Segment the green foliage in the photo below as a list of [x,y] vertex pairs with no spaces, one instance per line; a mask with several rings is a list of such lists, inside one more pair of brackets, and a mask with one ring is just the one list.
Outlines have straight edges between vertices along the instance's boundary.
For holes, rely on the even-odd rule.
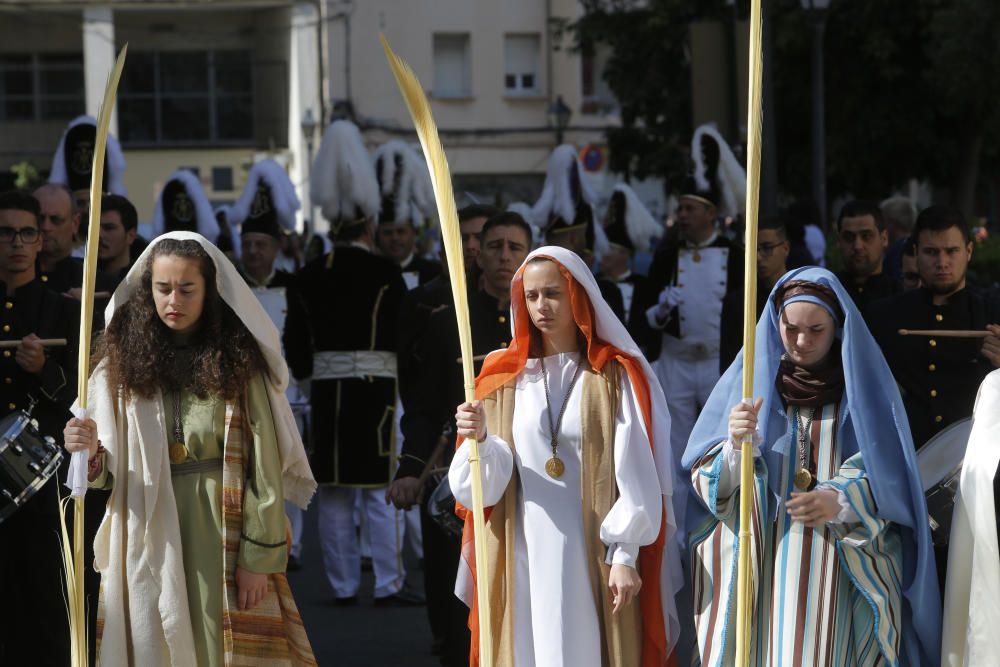
[[11,173],[15,174],[15,187],[22,189],[27,189],[35,185],[39,182],[39,173],[36,167],[31,163],[27,161],[23,161],[10,166]]
[[650,0],[641,4],[624,0],[582,0],[586,13],[574,26],[578,48],[585,53],[599,43],[611,46],[612,54],[603,75],[619,102],[622,127],[609,130],[607,139],[611,148],[610,168],[614,171],[640,178],[650,176],[680,176],[687,172],[688,146],[693,129],[691,125],[691,88],[688,35],[690,21],[721,11],[725,0]]
[[[913,176],[946,188],[957,186],[963,172],[975,176],[980,157],[989,170],[1000,166],[1000,1],[985,0],[833,0],[825,21],[825,94],[828,193],[880,199]],[[603,76],[621,103],[623,128],[608,131],[612,170],[637,176],[656,175],[669,178],[683,172],[692,127],[688,27],[693,20],[732,20],[734,11],[745,17],[747,0],[741,0],[736,11],[721,0],[651,0],[641,3],[624,0],[582,0],[587,14],[575,26],[579,47],[585,49],[600,41],[609,44],[615,53]],[[801,8],[800,0],[768,0],[771,22],[770,41],[781,190],[794,196],[810,191],[811,56],[814,34],[810,17]]]

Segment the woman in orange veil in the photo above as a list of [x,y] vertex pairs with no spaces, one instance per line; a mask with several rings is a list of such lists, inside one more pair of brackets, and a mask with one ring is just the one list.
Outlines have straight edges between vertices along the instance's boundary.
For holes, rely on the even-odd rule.
[[[671,498],[672,482],[668,410],[654,374],[629,335],[601,297],[591,271],[577,255],[563,248],[543,247],[531,253],[512,279],[512,344],[488,356],[476,384],[476,402],[460,405],[456,417],[460,438],[478,436],[487,519],[484,540],[487,551],[493,653],[496,665],[656,666],[668,663],[678,629],[674,595],[681,582]],[[475,591],[476,580],[471,515],[463,510],[472,503],[468,445],[460,444],[448,476],[465,523],[463,553],[456,593],[471,605],[472,665],[477,665],[480,652]]]

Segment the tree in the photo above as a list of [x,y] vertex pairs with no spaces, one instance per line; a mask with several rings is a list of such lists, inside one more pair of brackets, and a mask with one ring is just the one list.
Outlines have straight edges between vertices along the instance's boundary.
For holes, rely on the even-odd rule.
[[586,54],[601,42],[610,46],[612,53],[603,75],[620,104],[621,127],[609,129],[607,137],[611,155],[609,166],[613,171],[640,178],[651,176],[670,178],[683,175],[688,169],[688,147],[692,131],[690,62],[688,47],[688,25],[708,12],[721,12],[725,1],[657,0],[639,2],[624,0],[583,0],[586,15],[574,25],[578,48]]
[[[828,191],[878,199],[903,186],[909,178],[928,179],[940,189],[941,196],[972,214],[982,165],[995,172],[1000,158],[1000,6],[996,0],[833,0],[827,18],[825,69]],[[584,0],[587,16],[576,25],[581,49],[603,41],[611,46],[614,56],[603,74],[622,105],[622,128],[608,131],[612,170],[639,176],[654,175],[668,178],[684,171],[691,126],[691,80],[687,43],[690,22],[727,17],[723,1],[653,0],[641,4],[622,0]],[[811,33],[799,0],[770,0],[775,98],[780,184],[785,194],[809,193],[810,113],[809,92]],[[745,17],[748,0],[740,0],[738,11]]]

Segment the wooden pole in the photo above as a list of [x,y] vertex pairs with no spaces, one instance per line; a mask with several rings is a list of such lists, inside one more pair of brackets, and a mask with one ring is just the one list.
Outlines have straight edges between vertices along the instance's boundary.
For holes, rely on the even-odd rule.
[[[126,44],[119,53],[114,69],[110,73],[97,122],[93,159],[90,193],[89,222],[81,290],[80,333],[78,363],[78,406],[85,411],[87,407],[92,316],[94,306],[96,269],[98,258],[99,233],[104,171],[104,161],[110,122],[118,84],[124,64],[127,48]],[[75,667],[87,667],[88,657],[87,627],[84,584],[84,494],[74,490],[72,497],[74,504],[74,517],[72,551],[69,547],[65,524],[65,504],[60,505],[62,522],[63,550],[71,640],[71,664]],[[86,470],[86,452],[73,453],[77,468],[81,465]]]
[[[59,338],[57,339],[38,339],[36,342],[40,344],[44,347],[55,347],[67,345],[68,341],[64,338]],[[18,347],[21,343],[21,340],[7,340],[5,341],[0,341],[0,349],[10,349]]]
[[927,336],[947,338],[984,338],[993,334],[987,330],[919,330],[899,329],[898,334],[902,336]]
[[[744,348],[742,393],[745,400],[753,405],[757,287],[756,254],[759,206],[762,110],[762,89],[761,0],[751,0],[749,60],[750,70],[748,101],[748,124],[745,257]],[[735,665],[748,667],[750,658],[750,628],[755,595],[752,587],[751,554],[751,517],[755,493],[753,468],[752,435],[743,438],[741,449],[741,475],[737,595],[736,656]]]
[[[419,81],[409,66],[393,52],[384,35],[380,35],[381,43],[412,118],[428,165],[436,200],[454,302],[460,341],[466,401],[474,401],[474,370],[465,273],[461,236],[449,169],[427,98]],[[493,667],[493,644],[490,618],[488,565],[484,542],[486,535],[478,441],[469,438],[470,451],[469,458],[472,480],[477,602],[478,607],[480,667]]]

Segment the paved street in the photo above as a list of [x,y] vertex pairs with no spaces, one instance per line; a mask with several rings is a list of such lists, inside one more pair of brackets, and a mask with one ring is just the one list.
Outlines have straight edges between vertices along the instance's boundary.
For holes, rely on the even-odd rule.
[[[372,604],[373,575],[369,572],[364,572],[360,605],[350,608],[335,607],[332,602],[332,593],[322,570],[322,559],[316,535],[316,513],[314,505],[306,515],[303,551],[303,569],[289,574],[289,579],[317,659],[321,667],[438,667],[438,660],[430,655],[431,637],[424,607],[400,608],[374,608]],[[407,557],[409,582],[414,588],[422,589],[422,575],[412,557]]]

